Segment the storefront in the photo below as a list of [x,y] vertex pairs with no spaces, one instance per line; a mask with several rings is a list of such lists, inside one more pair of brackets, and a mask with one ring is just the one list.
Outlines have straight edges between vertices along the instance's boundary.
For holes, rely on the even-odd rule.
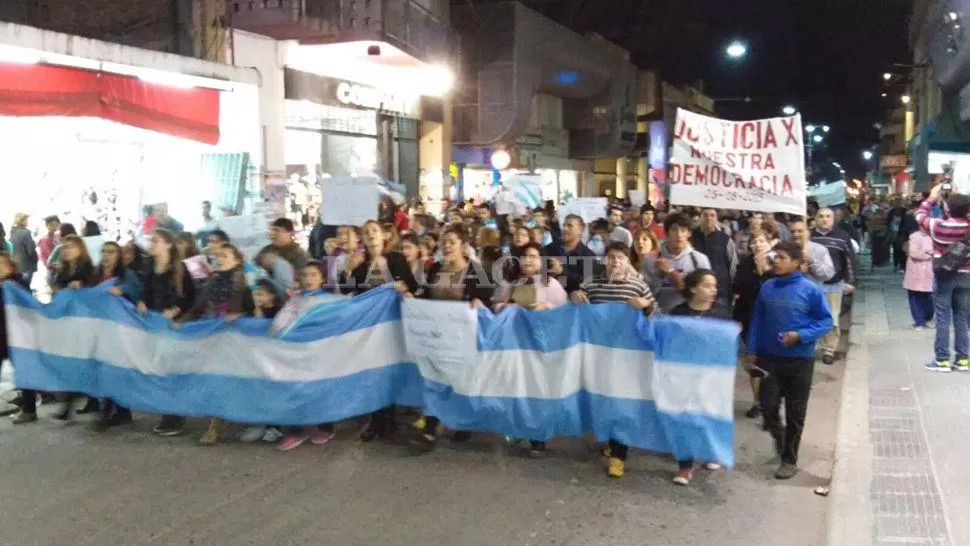
[[80,228],[87,219],[98,222],[107,239],[124,239],[142,223],[145,206],[162,204],[189,229],[201,227],[201,201],[211,201],[215,211],[224,206],[239,211],[259,179],[248,175],[261,164],[257,77],[252,71],[2,23],[0,27],[0,145],[4,150],[4,198],[0,200],[0,222],[9,222],[17,211],[30,214],[32,228],[41,228],[44,216],[56,214]]
[[[523,138],[513,146],[493,149],[456,147],[452,153],[456,182],[460,181],[462,197],[467,200],[489,201],[505,180],[519,174],[532,173],[542,175],[542,199],[562,203],[581,195],[583,177],[591,174],[591,162],[571,159],[544,153],[535,143],[539,141],[534,138],[527,143]],[[444,188],[445,198],[455,199],[458,188]]]

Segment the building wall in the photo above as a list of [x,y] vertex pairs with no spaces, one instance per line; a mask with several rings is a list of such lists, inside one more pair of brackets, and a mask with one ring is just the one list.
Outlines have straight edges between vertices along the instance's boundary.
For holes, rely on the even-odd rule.
[[241,31],[233,30],[231,36],[233,56],[238,66],[255,68],[259,73],[261,82],[259,106],[262,129],[262,145],[266,172],[285,172],[284,145],[285,106],[284,65],[281,49],[281,43],[273,39]]

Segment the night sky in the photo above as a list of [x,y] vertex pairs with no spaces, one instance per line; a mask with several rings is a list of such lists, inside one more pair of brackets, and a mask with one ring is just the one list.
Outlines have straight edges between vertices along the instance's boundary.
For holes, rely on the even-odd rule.
[[[902,88],[885,89],[881,73],[893,70],[892,63],[912,63],[908,47],[909,19],[912,1],[906,0],[526,0],[522,3],[579,32],[596,32],[631,51],[638,67],[660,69],[664,79],[673,83],[691,83],[703,79],[706,93],[716,99],[752,97],[750,103],[726,100],[717,102],[718,116],[735,119],[778,116],[783,106],[790,103],[800,109],[805,123],[830,124],[828,151],[832,160],[840,162],[854,178],[865,173],[861,153],[864,148],[878,144],[880,136],[871,124],[883,121],[890,107],[897,106]],[[741,62],[727,60],[723,50],[734,38],[748,42],[748,57]],[[890,93],[886,99],[880,96],[883,91]]]

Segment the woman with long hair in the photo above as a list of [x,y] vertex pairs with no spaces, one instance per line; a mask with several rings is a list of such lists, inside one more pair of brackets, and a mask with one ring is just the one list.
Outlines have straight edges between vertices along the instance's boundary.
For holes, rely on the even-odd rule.
[[[76,235],[69,235],[62,240],[57,273],[51,286],[55,294],[67,289],[78,289],[90,287],[96,285],[94,266],[84,241]],[[56,420],[67,421],[71,419],[71,409],[76,395],[69,393],[62,393],[57,396],[59,403],[58,409],[52,417]],[[100,409],[96,398],[90,396],[86,405],[77,412],[80,414],[94,413]]]
[[411,268],[413,274],[416,279],[420,279],[424,274],[426,264],[419,238],[413,233],[407,233],[401,236],[400,250]]
[[[339,274],[338,285],[340,291],[345,294],[361,294],[385,284],[393,284],[400,293],[414,294],[419,288],[410,266],[404,256],[387,245],[387,236],[382,226],[377,221],[368,221],[362,228],[364,250],[355,252],[347,256],[343,269]],[[361,441],[369,442],[394,432],[395,427],[393,406],[373,413],[367,426],[361,433]]]
[[[730,312],[717,304],[717,279],[713,271],[706,269],[698,269],[686,275],[683,295],[686,301],[675,307],[671,310],[670,314],[676,316],[703,317],[730,320]],[[672,481],[680,485],[688,485],[693,476],[694,461],[690,459],[678,461],[679,471]],[[718,470],[722,466],[716,462],[709,462],[704,466],[709,470]]]
[[[196,290],[192,279],[183,261],[177,242],[176,236],[170,231],[159,227],[152,233],[150,249],[151,261],[137,307],[139,314],[144,315],[151,311],[157,312],[169,320],[177,320],[191,309],[196,297]],[[175,436],[183,433],[183,419],[179,416],[165,415],[153,432],[161,436]]]
[[[468,236],[463,226],[453,226],[446,229],[441,236],[442,259],[427,267],[426,281],[419,291],[420,297],[435,300],[468,302],[474,307],[484,307],[491,298],[492,292],[490,284],[478,275],[472,262],[467,255]],[[421,431],[421,443],[425,448],[433,449],[438,441],[440,420],[433,416],[426,416],[419,419],[414,425]],[[453,438],[456,441],[465,441],[470,437],[470,433],[463,431],[456,431]]]
[[[757,229],[751,231],[748,238],[749,247],[746,257],[742,259],[737,268],[733,289],[735,295],[733,319],[742,325],[742,340],[748,340],[749,327],[754,313],[755,304],[762,285],[768,280],[774,277],[773,267],[770,251],[778,241],[769,239],[770,235],[763,230]],[[761,415],[761,410],[759,394],[762,375],[758,370],[753,369],[749,371],[751,389],[753,394],[753,404],[746,414],[747,418],[756,419]],[[768,222],[763,227],[771,226]]]

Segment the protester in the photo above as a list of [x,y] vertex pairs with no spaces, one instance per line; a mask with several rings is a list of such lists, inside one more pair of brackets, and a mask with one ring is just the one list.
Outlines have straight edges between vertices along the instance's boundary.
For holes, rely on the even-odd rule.
[[834,275],[822,284],[832,314],[833,328],[821,341],[822,362],[827,365],[834,364],[836,351],[839,344],[841,331],[840,322],[843,295],[852,293],[855,289],[857,270],[856,254],[850,236],[843,230],[835,226],[835,215],[831,208],[822,208],[817,213],[816,226],[812,233],[811,239],[828,250],[835,270]]
[[[158,227],[153,233],[151,239],[151,261],[140,298],[137,304],[138,314],[145,315],[150,311],[159,312],[167,320],[176,320],[191,308],[195,300],[196,291],[195,286],[179,252],[176,236],[169,230]],[[165,415],[152,432],[160,436],[176,436],[183,433],[183,420],[181,416]]]
[[[686,301],[673,309],[670,314],[676,316],[701,317],[730,320],[730,315],[726,307],[719,305],[717,278],[713,271],[705,269],[698,269],[688,274],[685,279],[684,297]],[[689,485],[694,473],[694,461],[689,459],[678,461],[679,471],[673,479],[674,483],[681,485]],[[704,465],[709,470],[719,470],[722,466],[716,462],[709,462]]]
[[650,204],[648,203],[641,206],[640,211],[640,220],[641,228],[645,230],[649,230],[658,240],[662,240],[666,238],[666,233],[663,224],[658,222],[656,216],[656,209]]
[[910,235],[905,245],[907,258],[904,275],[903,286],[908,292],[909,305],[915,330],[920,331],[927,327],[932,327],[934,314],[933,295],[934,276],[932,260],[933,254],[933,241],[931,237],[921,231],[916,231]]
[[17,213],[14,218],[10,235],[10,241],[12,248],[11,255],[25,281],[30,285],[34,274],[37,270],[38,266],[38,257],[35,244],[30,231],[27,226],[28,222],[28,215],[23,213]]
[[290,264],[294,271],[301,271],[308,260],[307,254],[295,240],[295,229],[293,221],[287,218],[279,218],[270,225],[269,232],[270,244],[262,248],[254,261],[259,264],[264,253],[272,252]]
[[[788,479],[797,474],[798,451],[806,415],[813,377],[815,343],[834,327],[834,323],[823,288],[800,273],[803,260],[801,245],[791,242],[776,244],[773,267],[776,277],[763,284],[756,302],[747,345],[748,361],[762,370],[765,375],[760,388],[760,397],[766,428],[774,439],[782,463],[775,473],[775,479]],[[782,398],[785,402],[785,426],[781,423],[779,412]]]
[[47,234],[38,241],[38,252],[40,261],[46,265],[52,253],[59,243],[58,231],[60,227],[60,219],[56,216],[49,216],[44,219]]
[[916,219],[922,232],[927,234],[933,241],[933,259],[941,261],[953,261],[955,265],[951,272],[935,271],[933,294],[936,322],[934,350],[934,359],[924,367],[929,371],[949,372],[955,367],[951,360],[950,341],[950,327],[952,319],[953,333],[953,349],[956,357],[955,368],[961,371],[970,370],[970,292],[970,257],[965,245],[956,245],[964,241],[970,231],[968,216],[970,212],[970,196],[954,193],[944,203],[945,218],[931,218],[931,210],[940,199],[941,186],[937,185],[931,190],[927,199],[922,202],[916,214]]
[[623,242],[629,249],[633,244],[633,240],[631,232],[622,225],[625,213],[622,208],[615,206],[611,206],[608,210],[608,236],[607,241]]
[[735,242],[739,260],[748,256],[750,251],[750,244],[749,240],[752,232],[762,231],[762,226],[764,223],[764,217],[762,212],[752,212],[747,221],[747,226],[736,234]]
[[[604,272],[583,283],[579,290],[573,292],[570,297],[573,302],[579,304],[590,303],[594,304],[619,302],[627,303],[637,309],[649,311],[655,308],[655,302],[648,286],[639,273],[634,270],[629,259],[629,247],[622,242],[614,241],[607,248]],[[619,478],[624,475],[626,459],[628,450],[627,446],[612,438],[608,447],[603,453],[607,460],[607,475],[612,478]]]
[[[24,278],[19,272],[16,264],[9,253],[0,250],[0,365],[10,357],[8,338],[6,307],[4,303],[3,284],[9,282],[18,284],[27,291],[31,289]],[[32,390],[23,390],[19,398],[20,402],[20,411],[11,419],[14,425],[37,421],[36,404],[37,392]]]
[[[807,223],[803,218],[790,222],[789,226],[792,236],[792,240],[802,247],[804,260],[803,271],[808,277],[822,284],[830,280],[835,274],[835,268],[832,261],[832,257],[827,248],[816,242],[811,240],[811,231]],[[837,316],[832,318],[837,321]]]
[[[770,240],[762,231],[754,231],[749,234],[748,240],[751,247],[746,256],[739,265],[734,285],[735,300],[734,305],[733,319],[742,325],[742,340],[748,339],[752,319],[757,298],[764,282],[774,277],[773,255],[772,250],[779,241],[775,239]],[[754,403],[745,415],[749,418],[755,419],[762,415],[759,393],[763,374],[756,370],[750,369],[749,374]]]
[[581,216],[573,214],[568,214],[563,222],[561,243],[554,243],[543,247],[543,255],[551,258],[552,273],[557,276],[564,277],[564,286],[568,294],[578,290],[583,281],[592,276],[596,255],[581,241],[586,226]]
[[663,312],[667,312],[683,302],[684,277],[691,272],[698,269],[710,269],[710,260],[703,254],[693,249],[690,242],[693,229],[689,217],[682,214],[671,214],[665,219],[664,224],[668,237],[660,246],[660,258],[656,264],[662,280],[660,288],[656,295],[658,307]]
[[718,280],[718,295],[721,305],[729,306],[733,298],[732,287],[737,268],[738,259],[735,246],[729,235],[720,229],[717,211],[712,208],[706,208],[702,210],[700,227],[693,232],[690,245],[696,250],[702,253],[707,257]]

